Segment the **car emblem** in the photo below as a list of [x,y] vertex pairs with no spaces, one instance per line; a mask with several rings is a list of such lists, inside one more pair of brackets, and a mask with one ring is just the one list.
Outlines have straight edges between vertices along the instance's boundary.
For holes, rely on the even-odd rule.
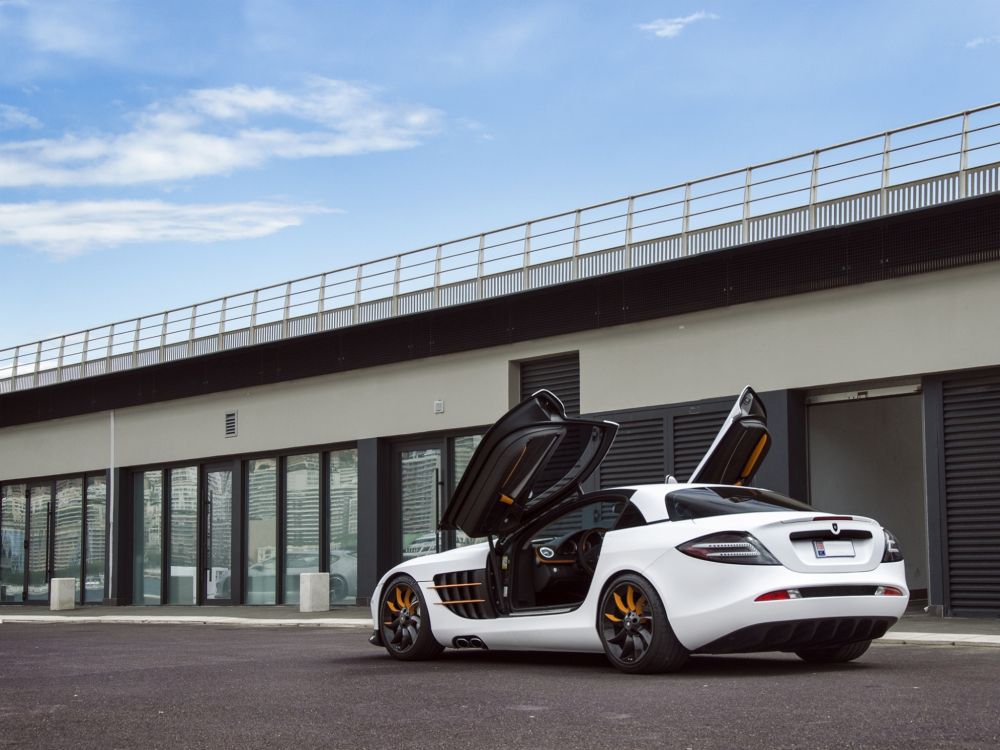
[[555,552],[552,548],[545,546],[539,548],[539,552],[540,556],[546,559],[551,559],[555,556]]
[[839,535],[839,527],[838,525],[835,521],[832,525],[832,530],[835,535]]

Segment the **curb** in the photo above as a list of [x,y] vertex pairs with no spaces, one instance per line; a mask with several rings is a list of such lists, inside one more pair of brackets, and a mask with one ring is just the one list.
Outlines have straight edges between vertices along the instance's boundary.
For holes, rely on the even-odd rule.
[[881,637],[877,642],[883,642],[912,645],[939,645],[1000,647],[1000,636],[992,635],[949,633],[900,632],[891,632]]
[[283,619],[268,619],[216,616],[123,616],[119,615],[97,616],[57,616],[35,615],[13,615],[0,618],[0,624],[20,622],[42,624],[78,623],[83,624],[143,624],[234,625],[256,627],[285,627],[289,626],[308,627],[347,628],[372,629],[372,620],[349,618]]

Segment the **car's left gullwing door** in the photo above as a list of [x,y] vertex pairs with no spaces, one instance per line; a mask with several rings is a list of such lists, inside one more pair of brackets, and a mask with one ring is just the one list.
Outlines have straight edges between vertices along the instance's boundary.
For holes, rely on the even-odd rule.
[[737,485],[748,485],[769,451],[771,440],[766,424],[767,420],[765,408],[759,397],[750,386],[745,386],[708,451],[688,481],[692,483]]
[[489,429],[474,453],[441,519],[439,528],[443,530],[460,530],[472,538],[508,534],[544,510],[575,494],[579,486],[595,470],[610,448],[618,428],[616,423],[567,417],[562,402],[549,391],[541,390],[515,406]]

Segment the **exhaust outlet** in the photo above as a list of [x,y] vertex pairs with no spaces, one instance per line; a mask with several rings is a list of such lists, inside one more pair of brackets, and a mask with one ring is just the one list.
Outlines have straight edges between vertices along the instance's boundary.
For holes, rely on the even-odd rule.
[[484,641],[478,637],[474,636],[469,639],[469,643],[471,647],[482,649],[486,651],[487,647]]
[[457,648],[466,648],[470,647],[470,639],[463,637],[456,637],[453,641],[453,645]]

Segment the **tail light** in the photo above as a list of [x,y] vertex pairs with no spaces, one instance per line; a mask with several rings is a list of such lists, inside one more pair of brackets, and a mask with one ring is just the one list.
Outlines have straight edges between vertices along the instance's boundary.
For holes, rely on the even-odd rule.
[[875,592],[874,596],[902,596],[904,595],[902,590],[896,587],[890,586],[878,586]]
[[763,544],[749,533],[741,532],[721,532],[689,541],[676,547],[680,552],[696,558],[724,563],[750,565],[780,565],[779,561],[765,548]]
[[884,553],[882,558],[882,562],[899,562],[903,561],[903,556],[897,538],[887,529],[883,529],[885,537],[885,544]]

